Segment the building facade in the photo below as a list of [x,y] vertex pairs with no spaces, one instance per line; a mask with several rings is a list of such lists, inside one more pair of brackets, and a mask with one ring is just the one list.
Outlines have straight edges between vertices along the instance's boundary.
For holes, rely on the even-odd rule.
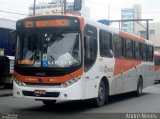
[[[52,0],[51,3],[43,2],[39,2],[41,3],[36,4],[35,10],[35,14],[38,15],[54,14],[63,14],[64,12],[64,7],[63,0]],[[88,18],[90,17],[90,10],[89,8],[85,6],[85,2],[82,2],[82,5],[83,7],[81,11],[75,11],[73,10],[74,6],[74,2],[66,2],[66,11],[68,14],[79,15],[84,16]],[[31,16],[33,15],[33,6],[32,4],[29,8],[29,10],[28,15]]]
[[[141,19],[141,6],[137,4],[132,7],[134,8],[125,8],[121,10],[121,20],[125,20],[136,19]],[[137,22],[128,21],[126,22],[121,22],[121,30],[127,32],[134,34],[135,32],[135,27],[138,25]]]
[[[157,23],[152,22],[154,23],[149,23],[149,34],[148,32],[149,36],[149,40],[153,41],[154,42],[154,46],[155,50],[156,50],[160,51],[160,22],[155,22]],[[135,32],[136,34],[137,35],[141,37],[146,39],[147,34],[146,29],[142,28],[144,27],[138,26],[137,26],[135,30],[137,31]],[[142,23],[141,26],[142,24],[145,28],[146,24],[147,23]]]
[[[64,9],[63,11],[63,4],[59,2],[53,2],[49,4],[50,3],[43,2],[39,2],[41,3],[36,4],[35,10],[35,14],[38,15],[53,14],[59,14],[63,13]],[[29,7],[29,11],[28,15],[30,16],[33,15],[33,5]],[[67,4],[67,10],[68,8],[68,2]],[[71,8],[70,4],[69,7],[70,8]]]
[[[16,39],[14,38],[15,39],[10,39],[9,36],[10,31],[15,30],[16,28],[16,21],[10,20],[11,19],[0,18],[0,48],[3,49],[4,49],[4,55],[6,55],[13,56],[15,52],[15,51],[11,50],[12,47],[14,50],[15,50],[16,43]],[[11,45],[12,43],[12,46]]]

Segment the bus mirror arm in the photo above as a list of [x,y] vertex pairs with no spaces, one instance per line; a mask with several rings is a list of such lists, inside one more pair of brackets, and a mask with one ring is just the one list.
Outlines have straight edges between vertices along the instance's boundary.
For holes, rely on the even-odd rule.
[[104,51],[107,52],[105,54],[110,57],[113,57],[113,52],[110,48],[109,50]]

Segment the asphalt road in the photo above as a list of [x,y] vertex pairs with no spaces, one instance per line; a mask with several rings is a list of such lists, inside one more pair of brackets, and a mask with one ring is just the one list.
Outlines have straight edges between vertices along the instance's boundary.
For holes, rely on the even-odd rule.
[[140,97],[134,97],[131,93],[127,94],[119,95],[110,97],[109,99],[109,103],[106,105],[102,107],[98,108],[94,108],[87,104],[86,102],[82,101],[67,102],[59,103],[53,106],[49,107],[44,106],[41,101],[36,101],[31,99],[15,98],[11,96],[7,95],[1,96],[0,99],[0,113],[4,113],[27,114],[36,114],[36,116],[43,115],[41,114],[48,116],[48,114],[62,115],[69,114],[75,114],[73,115],[80,114],[90,114],[97,113],[95,114],[102,113],[150,113],[160,113],[160,84],[156,84],[142,91],[144,92],[142,96]]

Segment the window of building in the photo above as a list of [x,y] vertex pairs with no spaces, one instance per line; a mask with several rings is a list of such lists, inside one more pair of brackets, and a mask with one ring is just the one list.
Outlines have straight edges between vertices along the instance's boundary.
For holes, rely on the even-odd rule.
[[112,47],[111,43],[112,39],[112,34],[106,31],[102,30],[101,29],[99,33],[100,35],[100,55],[103,57],[112,57],[112,48],[111,45]]
[[124,38],[123,38],[119,36],[114,34],[113,37],[114,51],[114,53],[115,57],[119,58],[123,58],[124,56],[123,44]]
[[155,30],[150,30],[150,35],[151,37],[155,35]]
[[122,27],[128,27],[128,24],[122,24]]
[[52,6],[50,5],[48,5],[47,8],[52,8]]
[[33,7],[29,7],[29,10],[33,10]]
[[41,9],[45,9],[46,7],[45,6],[41,6]]
[[140,37],[146,39],[146,31],[139,31],[140,35]]
[[126,50],[125,48],[126,54],[126,58],[131,59],[133,58],[133,41],[129,39],[126,39]]
[[40,9],[40,7],[35,7],[35,9]]

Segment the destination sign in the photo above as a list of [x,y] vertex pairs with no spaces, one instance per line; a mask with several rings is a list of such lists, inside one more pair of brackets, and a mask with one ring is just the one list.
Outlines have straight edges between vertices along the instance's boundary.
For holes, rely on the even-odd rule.
[[70,20],[66,19],[62,19],[64,20],[47,20],[33,21],[27,21],[24,23],[25,27],[25,28],[38,27],[63,27],[61,26],[65,27],[66,25],[66,27],[71,25],[70,22]]
[[63,28],[65,30],[79,30],[80,28],[80,19],[72,17],[66,16],[35,16],[37,17],[33,17],[24,19],[17,21],[16,28],[19,32],[20,29],[20,31],[24,30],[28,30],[32,32],[37,32],[45,30],[58,29],[56,28],[60,29]]

